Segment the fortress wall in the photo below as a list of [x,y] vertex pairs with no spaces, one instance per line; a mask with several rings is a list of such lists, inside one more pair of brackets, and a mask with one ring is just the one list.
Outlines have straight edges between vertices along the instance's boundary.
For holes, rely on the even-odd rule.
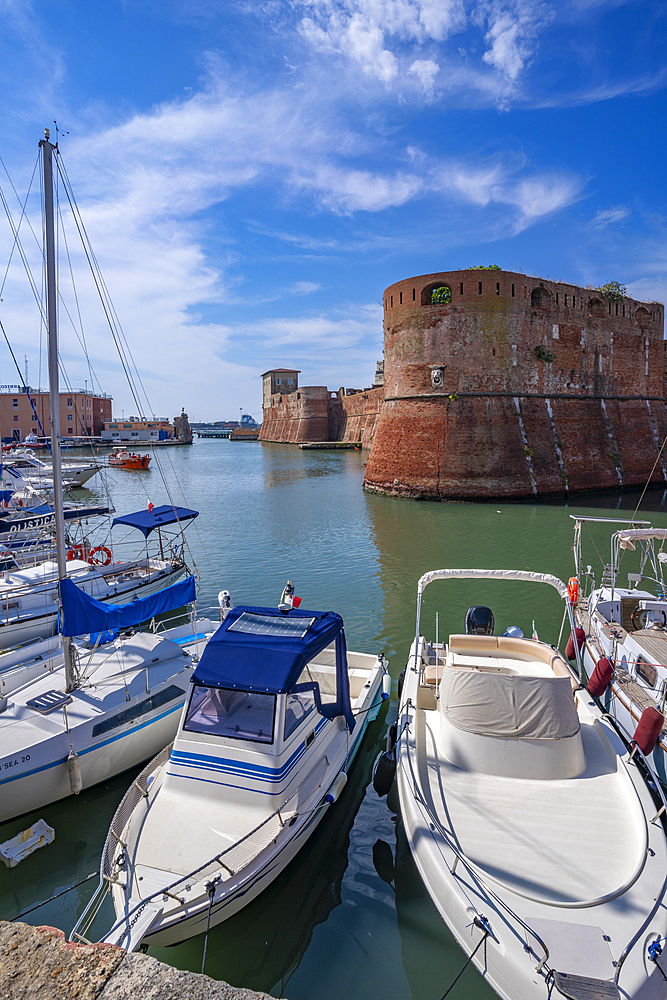
[[338,428],[335,440],[350,442],[360,442],[363,448],[371,448],[384,396],[384,391],[382,386],[349,395],[341,395],[343,418],[342,426]]
[[[463,271],[427,275],[394,284],[385,293],[385,397],[365,475],[365,487],[374,491],[423,498],[518,497],[641,484],[650,476],[654,482],[667,481],[664,457],[651,473],[667,429],[663,389],[665,373],[664,314],[661,304],[609,300],[590,290],[499,271]],[[431,288],[445,284],[451,289],[451,303],[430,305]]]
[[264,408],[262,425],[259,440],[292,443],[329,440],[329,392],[325,386],[312,386],[300,388],[290,394],[275,394],[270,397],[270,406]]
[[364,447],[370,448],[383,399],[383,389],[380,387],[346,395],[343,388],[334,393],[322,386],[302,387],[289,394],[271,396],[270,406],[264,408],[260,440],[293,443],[324,441],[340,441],[359,442]]

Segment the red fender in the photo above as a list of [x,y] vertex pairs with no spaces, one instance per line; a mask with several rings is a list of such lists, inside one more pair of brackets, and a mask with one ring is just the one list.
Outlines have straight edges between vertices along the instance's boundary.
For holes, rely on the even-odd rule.
[[608,658],[604,657],[598,660],[587,686],[588,692],[595,697],[600,697],[606,690],[611,680],[613,673],[613,666],[611,662]]
[[574,639],[576,636],[577,647],[580,651],[586,638],[585,631],[580,627],[576,627],[574,634],[571,634],[566,646],[566,656],[568,660],[575,660],[575,652]]
[[643,712],[634,734],[633,740],[645,755],[649,755],[653,750],[660,736],[665,720],[663,715],[655,707],[648,707]]

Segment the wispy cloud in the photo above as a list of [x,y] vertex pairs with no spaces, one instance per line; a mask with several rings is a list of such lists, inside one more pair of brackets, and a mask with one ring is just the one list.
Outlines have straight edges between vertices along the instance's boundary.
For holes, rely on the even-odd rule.
[[599,210],[591,221],[591,227],[600,229],[612,224],[622,221],[630,216],[630,208],[620,205],[604,210]]

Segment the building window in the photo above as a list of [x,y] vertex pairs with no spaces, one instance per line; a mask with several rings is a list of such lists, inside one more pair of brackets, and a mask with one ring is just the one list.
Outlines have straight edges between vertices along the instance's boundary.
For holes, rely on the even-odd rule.
[[556,292],[556,303],[558,306],[559,302],[559,294],[560,293]]
[[69,413],[67,417],[68,421],[72,421],[73,420],[73,416],[70,414]]
[[482,294],[482,281],[478,282],[478,294]]
[[393,294],[390,298],[390,305],[392,309],[393,307]]
[[277,385],[281,385],[281,378],[278,377],[276,381],[277,381]]
[[399,295],[399,304],[402,304],[402,291]]
[[498,281],[496,284],[496,294],[499,295],[500,295],[500,284]]
[[413,291],[412,297],[413,301],[415,301],[416,295],[416,291],[413,287],[412,293]]
[[73,399],[69,398],[67,400],[67,406],[71,408],[72,406],[72,400]]
[[14,399],[13,398],[12,403],[14,409],[18,409],[18,399]]
[[511,289],[511,294],[513,298],[515,295],[515,286],[516,285],[512,284]]
[[288,378],[288,385],[293,385],[293,378],[289,377],[291,378]]
[[19,418],[18,415],[14,415],[13,420],[14,422],[18,422]]
[[463,282],[460,282],[460,294],[463,295],[464,291],[464,289]]
[[572,301],[572,307],[574,308],[576,305],[576,298],[573,294]]
[[73,434],[73,428],[69,427],[71,428],[68,428],[68,434]]

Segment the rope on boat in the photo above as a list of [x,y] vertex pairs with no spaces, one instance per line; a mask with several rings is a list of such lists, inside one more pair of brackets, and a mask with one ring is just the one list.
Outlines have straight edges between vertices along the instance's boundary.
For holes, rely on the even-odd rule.
[[451,984],[443,995],[442,1000],[444,1000],[454,987],[474,957],[476,953],[483,944],[485,945],[485,966],[486,964],[486,941],[491,932],[490,926],[487,920],[484,916],[480,915],[479,917],[475,916],[473,923],[477,926],[483,929],[483,934],[478,943]]
[[94,877],[98,877],[99,872],[93,872],[82,880],[53,895],[49,898],[38,903],[22,911],[16,916],[12,918],[12,922],[20,919],[24,916],[38,908],[60,897],[73,889],[77,888]]
[[212,880],[205,882],[205,887],[209,898],[209,902],[207,918],[207,923],[205,936],[201,974],[204,975],[205,965],[206,961],[207,949],[211,915],[216,886],[221,880],[221,876],[217,875]]

